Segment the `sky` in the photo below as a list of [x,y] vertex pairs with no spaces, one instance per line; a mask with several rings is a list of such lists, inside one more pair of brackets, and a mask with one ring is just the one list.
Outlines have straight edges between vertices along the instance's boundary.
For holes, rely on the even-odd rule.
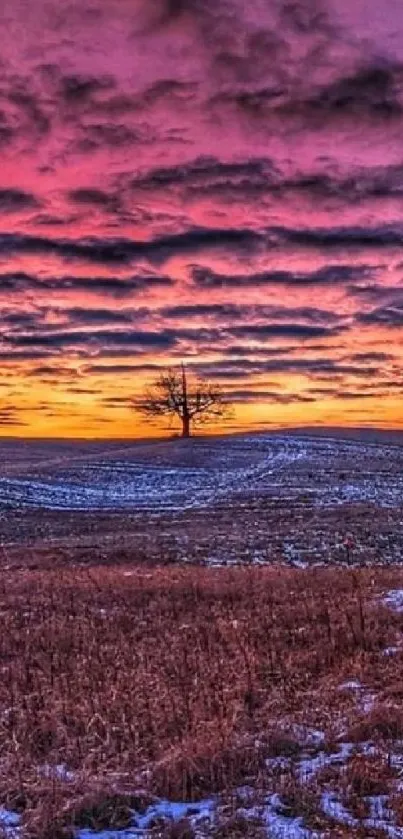
[[0,11],[2,54],[0,64],[0,301],[2,321],[0,348],[0,435],[115,438],[162,434],[167,428],[144,419],[134,408],[140,394],[161,368],[185,361],[190,371],[220,386],[235,408],[225,429],[236,430],[296,425],[373,425],[403,428],[403,4],[397,0],[208,0],[2,0]]

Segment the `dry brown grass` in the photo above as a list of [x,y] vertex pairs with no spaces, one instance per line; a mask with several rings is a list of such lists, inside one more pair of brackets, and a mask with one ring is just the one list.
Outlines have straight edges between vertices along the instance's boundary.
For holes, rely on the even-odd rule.
[[[239,785],[254,784],[257,789],[277,788],[288,796],[288,806],[315,822],[313,795],[267,767],[266,758],[284,756],[294,763],[302,750],[294,725],[321,728],[330,751],[346,724],[355,740],[395,738],[403,735],[403,716],[388,697],[388,685],[403,681],[403,656],[388,660],[381,652],[403,631],[403,617],[376,603],[380,591],[403,584],[403,572],[390,570],[314,569],[308,572],[281,568],[216,569],[165,567],[154,569],[121,566],[109,568],[4,571],[0,582],[0,802],[23,813],[27,834],[34,839],[69,837],[77,824],[94,828],[129,824],[131,811],[146,805],[129,797],[139,788],[160,796],[192,801],[217,793],[227,794]],[[370,715],[360,720],[353,695],[339,689],[341,681],[358,678],[372,690],[382,692],[383,699]],[[370,773],[358,774],[355,767],[342,783],[357,787],[357,797],[370,785]],[[73,776],[61,777],[55,767],[65,765]]]
[[348,739],[356,743],[372,740],[400,740],[403,736],[403,709],[383,704],[378,704],[367,715],[364,719],[360,720],[349,732]]
[[235,814],[222,822],[213,833],[213,839],[267,839],[267,831],[262,820],[257,816],[249,818],[241,814]]

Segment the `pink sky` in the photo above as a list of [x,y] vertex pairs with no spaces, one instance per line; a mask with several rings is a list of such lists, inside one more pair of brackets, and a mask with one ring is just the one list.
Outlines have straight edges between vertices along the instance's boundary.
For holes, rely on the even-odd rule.
[[119,436],[150,432],[132,410],[132,400],[159,366],[185,358],[199,373],[218,381],[235,398],[235,427],[309,423],[402,425],[403,223],[403,8],[398,0],[328,0],[253,0],[247,4],[238,0],[95,0],[62,5],[54,0],[3,0],[0,12],[2,43],[0,123],[0,296],[4,325],[0,355],[1,429],[4,434]]

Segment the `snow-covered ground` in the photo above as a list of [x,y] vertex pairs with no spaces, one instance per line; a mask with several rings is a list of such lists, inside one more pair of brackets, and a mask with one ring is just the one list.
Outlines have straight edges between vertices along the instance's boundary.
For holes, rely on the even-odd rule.
[[403,448],[346,440],[270,435],[252,435],[230,438],[192,441],[184,445],[174,441],[165,444],[128,445],[124,453],[107,452],[75,458],[66,456],[44,466],[39,462],[27,472],[0,477],[0,505],[4,508],[43,508],[51,510],[83,510],[180,511],[207,507],[260,495],[273,502],[279,499],[315,507],[329,507],[347,503],[370,502],[386,509],[401,506],[403,502]]

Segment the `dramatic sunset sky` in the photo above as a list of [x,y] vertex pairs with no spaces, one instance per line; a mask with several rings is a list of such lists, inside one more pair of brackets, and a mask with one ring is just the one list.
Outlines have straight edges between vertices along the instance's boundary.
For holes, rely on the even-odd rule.
[[0,377],[1,435],[120,437],[162,433],[161,425],[151,425],[133,411],[133,401],[161,366],[182,361],[232,395],[235,407],[229,430],[305,424],[403,426],[403,3],[397,0],[106,0],[2,0],[0,11],[1,52],[0,73],[0,287],[2,318]]

